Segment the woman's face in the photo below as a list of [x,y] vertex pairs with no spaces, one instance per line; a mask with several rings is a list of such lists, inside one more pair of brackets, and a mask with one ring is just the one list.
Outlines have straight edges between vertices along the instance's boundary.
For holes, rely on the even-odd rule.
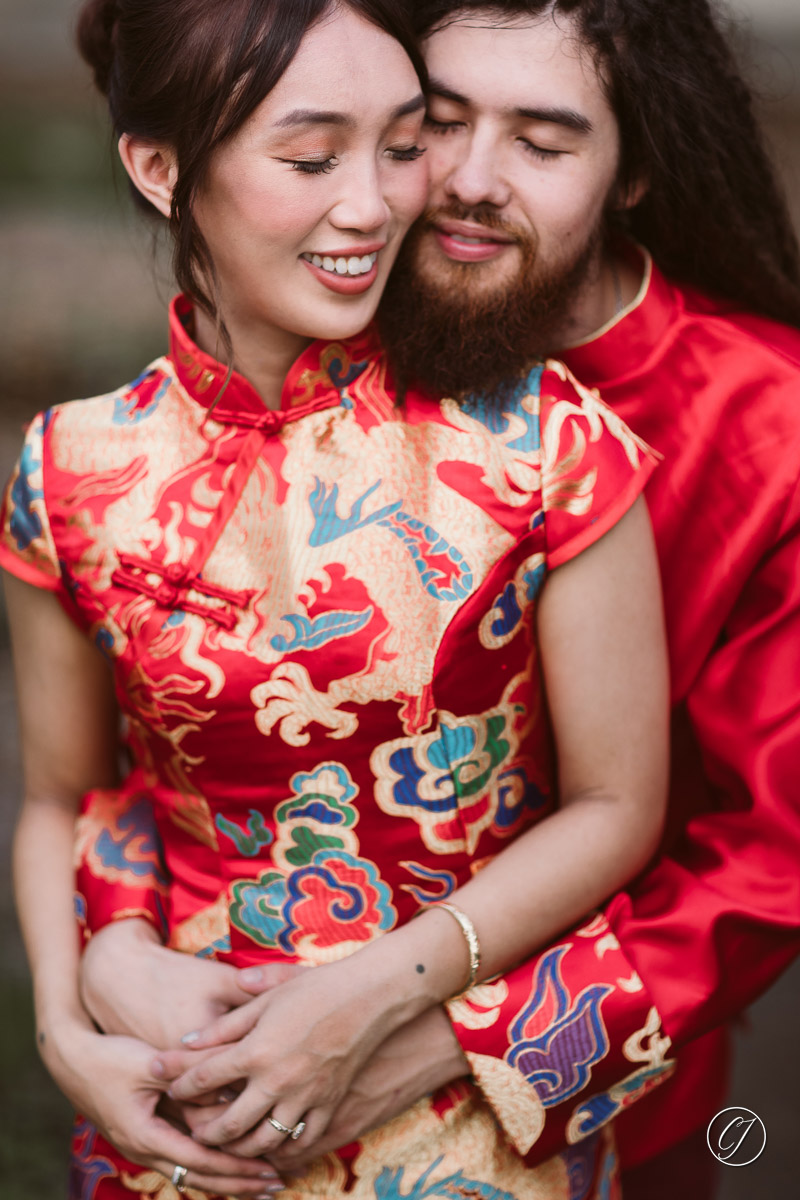
[[284,76],[235,136],[215,154],[204,186],[194,205],[194,218],[207,243],[218,274],[221,312],[231,331],[269,339],[270,331],[308,338],[338,339],[356,333],[372,319],[402,238],[427,198],[427,172],[417,149],[424,108],[418,77],[400,43],[347,8],[340,8],[307,33]]

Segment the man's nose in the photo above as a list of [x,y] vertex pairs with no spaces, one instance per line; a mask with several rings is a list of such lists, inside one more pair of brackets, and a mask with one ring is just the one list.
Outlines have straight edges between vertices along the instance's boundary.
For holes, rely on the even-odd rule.
[[473,136],[461,149],[460,155],[447,177],[445,185],[448,193],[466,205],[475,206],[485,202],[501,209],[510,202],[511,190],[502,173],[499,149],[492,139]]

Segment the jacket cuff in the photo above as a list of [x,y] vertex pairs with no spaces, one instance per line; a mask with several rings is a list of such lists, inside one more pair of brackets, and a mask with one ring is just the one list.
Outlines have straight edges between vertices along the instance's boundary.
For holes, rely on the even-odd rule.
[[76,884],[76,915],[85,940],[111,922],[134,917],[148,920],[164,938],[166,931],[165,899],[168,887],[168,876],[164,865],[160,839],[149,797],[145,794],[131,794],[97,790],[85,795],[76,827],[75,856]]
[[473,1069],[474,1077],[512,1145],[534,1165],[591,1135],[671,1075],[676,1063],[668,1057],[670,1039],[662,1034],[660,1017],[637,973],[626,958],[604,915],[599,914],[567,937],[495,981],[481,985],[447,1005],[458,1040]]

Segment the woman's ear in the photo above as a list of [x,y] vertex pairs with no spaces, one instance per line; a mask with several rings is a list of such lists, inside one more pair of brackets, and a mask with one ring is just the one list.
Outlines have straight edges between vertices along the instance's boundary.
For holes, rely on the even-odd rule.
[[118,146],[121,160],[135,187],[163,216],[169,217],[171,210],[172,194],[177,178],[177,165],[173,151],[169,148],[128,134],[122,134]]

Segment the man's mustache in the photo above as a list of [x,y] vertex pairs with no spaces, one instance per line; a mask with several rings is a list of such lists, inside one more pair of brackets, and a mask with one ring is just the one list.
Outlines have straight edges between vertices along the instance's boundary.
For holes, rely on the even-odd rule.
[[501,233],[517,242],[524,244],[533,242],[531,231],[522,229],[502,217],[489,206],[469,206],[455,201],[447,206],[432,207],[424,211],[417,223],[418,227],[433,226],[445,220],[453,220],[469,222],[491,231]]

